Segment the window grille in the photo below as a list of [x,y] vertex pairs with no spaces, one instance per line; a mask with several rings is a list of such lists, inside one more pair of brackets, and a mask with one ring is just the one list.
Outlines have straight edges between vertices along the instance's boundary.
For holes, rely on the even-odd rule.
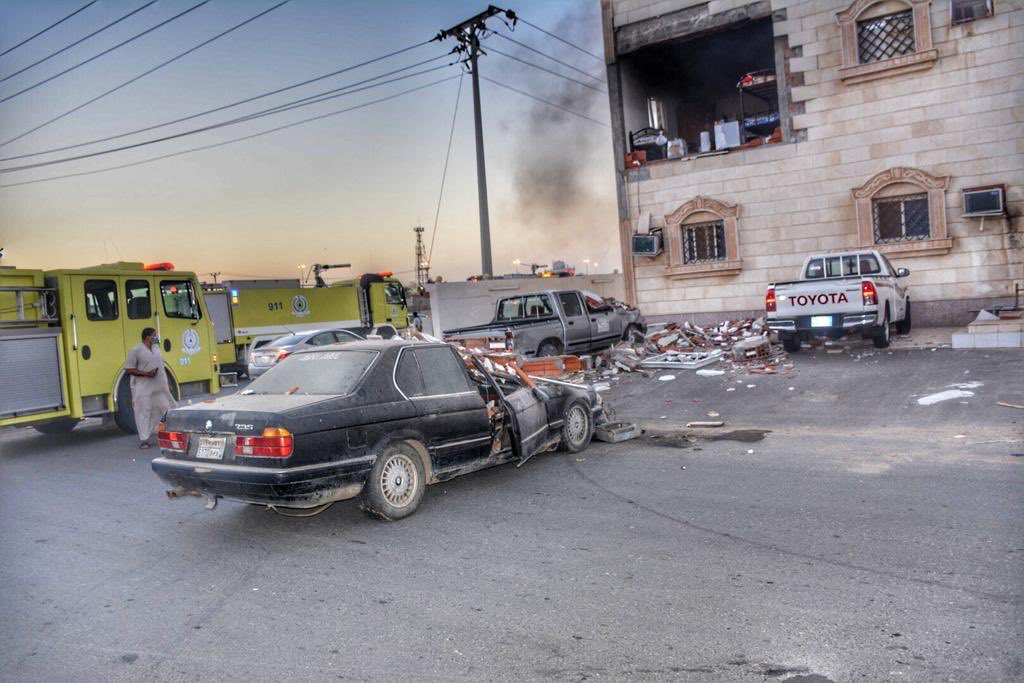
[[684,264],[695,264],[723,260],[727,259],[724,224],[722,220],[713,222],[683,225]]
[[879,244],[922,240],[930,238],[930,222],[927,193],[889,198],[875,199],[873,203],[873,218],[875,242]]
[[914,28],[912,10],[909,10],[858,22],[858,43],[859,61],[863,64],[887,59],[915,52]]

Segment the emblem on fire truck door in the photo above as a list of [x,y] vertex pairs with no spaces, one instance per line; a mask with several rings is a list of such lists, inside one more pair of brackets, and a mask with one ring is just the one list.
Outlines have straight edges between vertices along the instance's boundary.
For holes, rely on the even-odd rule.
[[194,329],[190,328],[185,330],[182,336],[182,348],[185,353],[192,355],[198,353],[201,349],[199,334]]
[[299,317],[304,317],[310,314],[308,299],[303,295],[295,295],[292,300],[292,315]]

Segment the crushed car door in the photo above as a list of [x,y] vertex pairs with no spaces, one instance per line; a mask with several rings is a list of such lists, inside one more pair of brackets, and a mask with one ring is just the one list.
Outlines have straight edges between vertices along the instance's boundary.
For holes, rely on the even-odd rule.
[[547,441],[548,424],[546,402],[537,395],[542,390],[524,387],[502,397],[503,401],[509,412],[513,425],[513,446],[519,459],[518,465],[522,465],[531,457],[540,451]]
[[524,383],[513,391],[502,386],[487,369],[478,357],[473,357],[472,361],[478,371],[482,373],[497,392],[508,413],[513,437],[511,440],[514,453],[519,459],[518,466],[522,465],[545,445],[548,427],[546,400],[542,390],[536,389],[521,371],[516,381]]

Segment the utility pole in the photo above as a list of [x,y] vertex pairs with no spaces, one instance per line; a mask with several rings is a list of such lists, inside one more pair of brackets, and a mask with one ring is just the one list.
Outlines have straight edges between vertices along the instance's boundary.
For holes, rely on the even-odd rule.
[[207,274],[209,275],[213,278],[214,284],[218,284],[218,278],[221,273],[222,272],[213,272]]
[[478,58],[480,54],[480,34],[487,31],[486,20],[497,15],[503,15],[515,25],[517,18],[514,11],[501,9],[490,4],[486,10],[446,30],[440,31],[434,40],[440,41],[452,37],[460,43],[460,51],[467,54],[466,62],[472,77],[479,207],[481,259],[481,270],[484,278],[489,278],[493,276],[484,148],[480,99]]
[[415,249],[416,263],[416,285],[420,292],[424,290],[426,285],[429,280],[429,264],[427,257],[425,246],[422,240],[422,235],[426,229],[422,226],[418,226],[413,228],[416,235],[416,245]]

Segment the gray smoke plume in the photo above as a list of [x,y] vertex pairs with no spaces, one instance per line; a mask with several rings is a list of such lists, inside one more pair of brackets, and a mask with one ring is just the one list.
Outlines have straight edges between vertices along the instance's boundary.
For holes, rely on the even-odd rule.
[[[591,244],[597,227],[612,228],[598,231],[604,241],[616,241],[614,230],[616,218],[614,180],[609,129],[531,99],[526,118],[516,126],[524,139],[513,160],[514,210],[519,223],[523,223],[534,237],[536,257],[577,259],[583,245],[586,253],[603,253],[605,245],[595,248]],[[609,121],[607,94],[523,66],[501,80],[555,104],[600,121]],[[605,89],[606,70],[603,63],[521,23],[513,35],[518,40],[599,77],[596,81],[500,39],[492,39],[494,46],[583,82]],[[595,38],[601,36],[600,11],[596,3],[571,10],[549,31],[598,54],[601,49]],[[596,184],[594,168],[601,169]]]

